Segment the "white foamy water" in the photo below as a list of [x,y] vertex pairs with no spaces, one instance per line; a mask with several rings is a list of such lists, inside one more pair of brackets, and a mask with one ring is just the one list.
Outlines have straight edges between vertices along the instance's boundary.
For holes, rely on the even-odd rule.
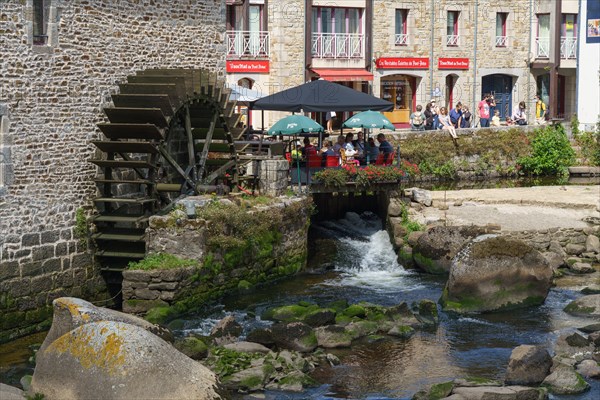
[[407,271],[398,263],[396,254],[391,243],[389,235],[386,230],[381,230],[381,221],[371,214],[361,217],[355,213],[347,213],[344,219],[333,222],[327,222],[323,224],[324,228],[333,230],[339,238],[340,246],[340,256],[335,269],[342,272],[341,277],[324,282],[325,285],[334,286],[338,285],[347,286],[354,286],[374,289],[385,292],[402,290],[407,291],[419,289],[420,285],[415,285],[409,277],[414,274]]

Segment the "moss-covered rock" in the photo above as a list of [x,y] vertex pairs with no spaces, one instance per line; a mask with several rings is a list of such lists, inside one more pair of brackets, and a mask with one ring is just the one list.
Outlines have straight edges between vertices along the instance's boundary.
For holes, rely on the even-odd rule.
[[197,338],[193,337],[187,337],[176,341],[174,345],[180,351],[189,357],[193,359],[198,360],[206,358],[208,351],[208,346],[202,341]]
[[315,333],[318,345],[325,348],[329,348],[350,347],[353,339],[353,335],[351,332],[347,331],[345,327],[336,325],[331,325],[327,326],[321,327],[315,329]]
[[587,317],[600,317],[600,294],[596,294],[594,295],[587,295],[580,298],[568,304],[564,309],[564,311],[570,314],[578,316]]
[[343,310],[341,314],[345,316],[350,318],[355,317],[362,318],[366,317],[366,312],[367,314],[366,308],[362,306],[357,304],[353,304],[348,307],[344,310]]
[[397,325],[393,327],[386,333],[389,335],[403,338],[407,338],[413,335],[415,331],[411,326],[403,325]]

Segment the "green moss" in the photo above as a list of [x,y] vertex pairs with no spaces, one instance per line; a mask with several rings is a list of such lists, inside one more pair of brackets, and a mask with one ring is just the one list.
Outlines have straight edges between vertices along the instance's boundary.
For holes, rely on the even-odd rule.
[[132,270],[144,270],[167,269],[172,269],[190,267],[198,267],[199,263],[195,260],[189,260],[183,259],[171,254],[165,253],[159,253],[150,255],[138,262],[130,262],[127,267]]
[[335,320],[336,324],[339,325],[345,326],[346,325],[353,321],[354,319],[346,315],[341,314],[337,314]]
[[284,377],[279,381],[279,385],[282,386],[301,384],[304,387],[310,387],[319,386],[318,382],[309,376],[305,374],[301,375],[292,375]]
[[174,318],[178,314],[173,308],[169,307],[156,307],[149,310],[146,314],[144,318],[148,321],[152,323],[159,324],[164,324],[170,319]]
[[464,381],[475,384],[480,385],[497,386],[501,383],[495,380],[486,378],[478,377],[468,377],[464,379],[466,380]]
[[85,249],[87,249],[88,242],[90,231],[89,226],[85,212],[84,208],[79,208],[76,210],[75,221],[75,225],[73,233],[75,237],[79,240],[80,245],[84,246]]
[[590,307],[580,306],[577,302],[573,301],[564,308],[564,311],[568,313],[577,314],[590,314],[594,312],[596,308],[592,307]]
[[247,389],[261,387],[263,382],[262,381],[262,377],[258,376],[250,376],[240,381],[240,387],[245,388],[249,388]]
[[344,299],[340,300],[337,300],[326,304],[326,307],[334,310],[338,313],[342,312],[345,309],[349,306],[348,301]]
[[427,272],[433,274],[446,274],[449,272],[436,265],[434,261],[431,259],[422,255],[421,253],[417,252],[413,252],[413,258],[416,263]]
[[240,280],[237,286],[239,290],[247,290],[251,289],[253,285],[249,282],[245,280]]
[[429,400],[438,400],[449,396],[452,391],[454,387],[454,383],[451,381],[442,383],[435,384],[430,388],[429,393]]
[[310,334],[302,338],[300,341],[304,346],[309,347],[313,347],[318,345],[318,341],[315,333],[313,330]]
[[367,312],[365,308],[365,307],[356,304],[352,305],[351,305],[344,310],[343,310],[342,314],[346,316],[351,318],[354,317],[364,318],[365,317]]

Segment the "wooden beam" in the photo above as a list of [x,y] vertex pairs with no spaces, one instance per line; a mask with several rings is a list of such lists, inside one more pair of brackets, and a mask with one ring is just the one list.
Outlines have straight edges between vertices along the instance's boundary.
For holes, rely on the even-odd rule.
[[196,165],[195,156],[194,141],[192,133],[192,129],[190,113],[189,105],[185,105],[185,129],[187,134],[188,144],[187,142],[188,149],[189,165],[193,166],[192,167],[192,178],[194,181],[198,181],[198,171]]
[[213,134],[218,116],[215,112],[205,139],[204,146],[200,156],[199,162],[199,166],[198,175],[199,179],[202,179],[205,171],[205,166]]
[[161,145],[159,148],[161,154],[166,160],[185,180],[194,190],[195,193],[195,182],[191,179],[187,175],[185,172],[177,163],[172,157],[164,146],[165,145]]
[[209,184],[214,180],[217,178],[224,172],[236,164],[236,160],[231,160],[213,172],[205,179],[203,181],[204,184]]

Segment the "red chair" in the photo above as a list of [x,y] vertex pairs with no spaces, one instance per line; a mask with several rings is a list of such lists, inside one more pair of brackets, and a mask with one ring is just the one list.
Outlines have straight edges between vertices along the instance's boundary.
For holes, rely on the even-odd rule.
[[396,153],[394,152],[390,153],[389,153],[384,165],[388,166],[392,165],[396,155]]
[[308,154],[308,163],[307,163],[309,168],[317,168],[322,166],[322,159],[319,155],[315,153],[316,154]]
[[328,167],[335,167],[339,166],[339,157],[337,156],[333,156],[328,155],[326,158],[325,166]]
[[375,165],[385,165],[385,154],[383,153],[379,153],[376,160],[375,161]]

